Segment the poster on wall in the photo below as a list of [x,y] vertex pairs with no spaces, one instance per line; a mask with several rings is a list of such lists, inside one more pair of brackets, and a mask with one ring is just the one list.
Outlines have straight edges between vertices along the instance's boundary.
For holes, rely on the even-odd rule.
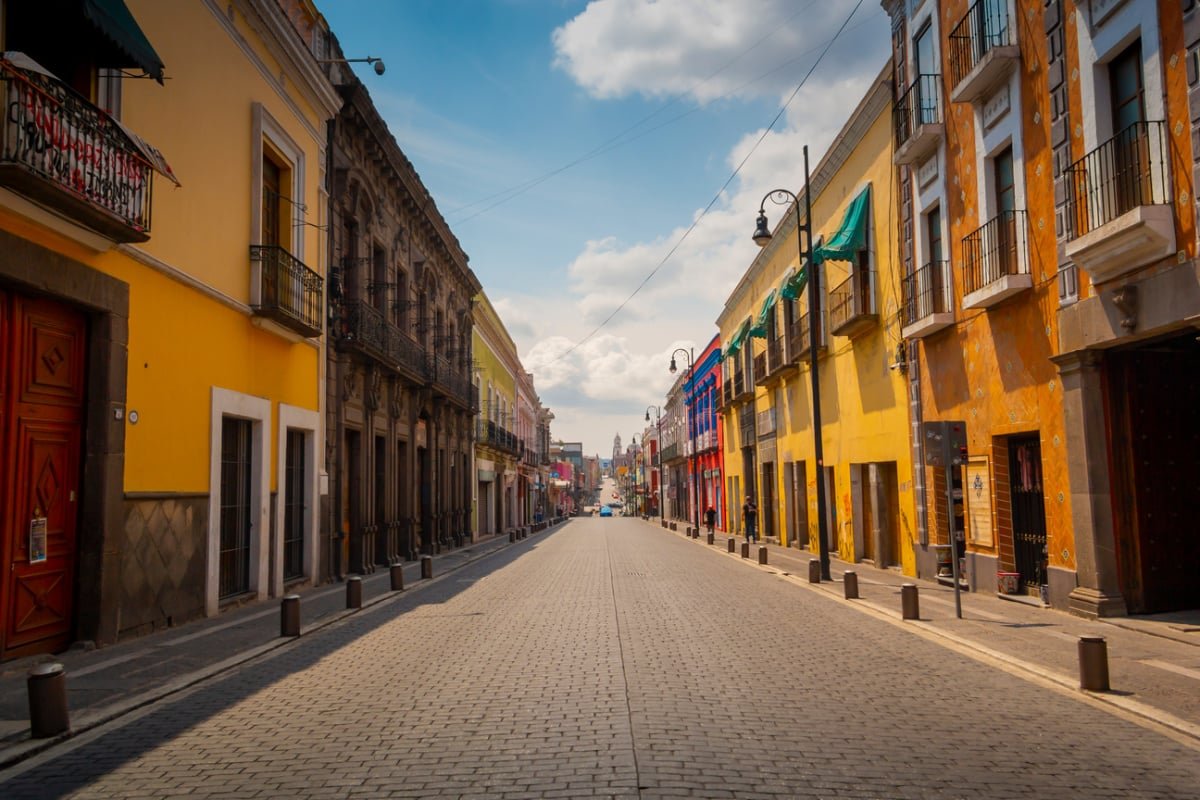
[[47,558],[47,517],[36,517],[30,520],[29,539],[29,563],[35,563],[45,562]]
[[967,515],[969,536],[972,543],[990,548],[994,544],[991,511],[991,491],[989,465],[987,457],[972,457],[966,466],[966,479],[964,488],[967,499]]

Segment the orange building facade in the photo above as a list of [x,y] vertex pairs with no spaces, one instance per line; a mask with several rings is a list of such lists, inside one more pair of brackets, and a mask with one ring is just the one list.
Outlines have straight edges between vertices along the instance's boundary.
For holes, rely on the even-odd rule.
[[[917,571],[945,578],[953,538],[970,588],[1035,595],[1051,605],[1093,617],[1200,606],[1200,590],[1185,579],[1200,561],[1200,537],[1170,510],[1196,506],[1198,429],[1184,407],[1200,396],[1196,323],[1200,309],[1197,275],[1190,88],[1197,84],[1200,23],[1194,2],[1143,0],[884,0],[892,19],[900,257],[905,269],[900,323],[908,347],[913,446],[922,514]],[[967,445],[947,466],[932,466],[927,422],[962,421]]]

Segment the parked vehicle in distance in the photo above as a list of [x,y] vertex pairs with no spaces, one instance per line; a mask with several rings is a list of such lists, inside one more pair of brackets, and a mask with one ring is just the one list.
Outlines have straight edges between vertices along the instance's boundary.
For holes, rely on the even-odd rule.
[[601,517],[613,517],[613,510],[609,505],[605,505],[600,508],[599,515]]

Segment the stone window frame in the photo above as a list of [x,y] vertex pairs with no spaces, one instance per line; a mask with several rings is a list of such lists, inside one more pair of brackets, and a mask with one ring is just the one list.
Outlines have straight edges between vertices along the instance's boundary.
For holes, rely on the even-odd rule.
[[985,128],[983,116],[987,102],[978,104],[974,110],[975,118],[975,160],[977,211],[979,225],[985,224],[998,214],[994,194],[995,178],[993,166],[994,159],[1007,147],[1012,146],[1015,202],[1016,209],[1028,211],[1028,204],[1021,116],[1022,100],[1020,89],[1020,72],[1014,71],[1005,85],[996,88],[989,96],[991,100],[1007,87],[1009,94],[1009,108],[990,128]]
[[[1103,18],[1098,25],[1093,25],[1092,3],[1080,4],[1077,10],[1076,29],[1078,64],[1078,86],[1083,114],[1080,122],[1083,141],[1083,153],[1091,152],[1114,135],[1109,103],[1096,100],[1108,96],[1108,63],[1136,40],[1141,40],[1142,70],[1145,104],[1145,120],[1163,120],[1167,119],[1164,98],[1165,88],[1157,4],[1152,2],[1127,2]],[[1173,196],[1168,186],[1167,197]]]
[[[303,150],[262,104],[255,102],[252,107],[252,139],[250,240],[252,244],[260,244],[262,240],[261,200],[263,180],[262,163],[268,153],[287,162],[286,166],[290,172],[293,210],[305,214],[308,208],[304,202],[306,182],[306,158]],[[301,262],[305,261],[305,238],[302,225],[295,224],[296,214],[288,216],[291,224],[288,238],[290,254]]]
[[271,400],[219,387],[213,385],[211,392],[209,498],[206,550],[205,615],[211,617],[220,613],[219,582],[220,548],[220,483],[222,422],[227,416],[252,422],[251,441],[251,560],[249,574],[250,594],[260,601],[269,594],[269,542],[270,534],[268,505],[270,472],[270,462],[267,456],[270,451]]
[[273,510],[274,518],[274,530],[278,532],[272,545],[275,572],[271,577],[271,596],[281,596],[284,590],[283,573],[283,545],[284,515],[288,499],[286,482],[282,478],[286,474],[287,440],[289,431],[298,431],[304,434],[305,478],[305,517],[303,524],[305,535],[303,572],[307,580],[315,585],[319,560],[319,547],[317,501],[319,484],[318,455],[318,433],[320,429],[320,412],[279,402],[276,438],[276,472],[278,483]]

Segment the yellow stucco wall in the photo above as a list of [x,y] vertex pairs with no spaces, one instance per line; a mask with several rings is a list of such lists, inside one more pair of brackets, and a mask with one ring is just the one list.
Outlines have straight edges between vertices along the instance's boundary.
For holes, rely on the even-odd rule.
[[[123,81],[122,121],[164,153],[183,185],[179,188],[155,175],[150,241],[133,247],[148,258],[116,248],[97,253],[8,212],[0,212],[0,227],[120,279],[130,286],[127,411],[137,411],[137,424],[126,424],[125,483],[126,492],[201,492],[209,490],[211,389],[215,386],[271,400],[271,487],[276,485],[274,448],[278,405],[282,402],[316,411],[320,400],[320,351],[315,342],[297,342],[256,325],[249,310],[252,185],[252,108],[258,100],[305,156],[302,197],[309,210],[306,220],[317,224],[321,200],[323,122],[321,112],[291,86],[288,101],[270,74],[280,74],[257,35],[239,14],[235,23],[238,33],[270,68],[267,75],[251,64],[214,13],[204,3],[166,4],[143,0],[128,3],[143,30],[161,52],[170,54],[165,87],[151,81]],[[307,266],[323,273],[323,237],[318,227],[298,226]]]
[[[851,475],[853,465],[886,462],[895,463],[898,509],[898,561],[906,574],[916,574],[913,547],[917,535],[905,373],[891,368],[900,339],[899,304],[901,279],[895,260],[896,211],[892,181],[891,110],[890,103],[872,122],[845,161],[812,202],[813,236],[827,238],[839,227],[848,205],[868,183],[871,187],[870,248],[876,273],[876,300],[880,322],[852,338],[827,333],[826,350],[819,360],[824,465],[834,468],[834,493],[826,499],[836,508],[836,525],[830,532],[831,550],[850,562],[864,557],[855,547]],[[764,459],[761,442],[757,464],[759,472],[765,459],[775,462],[776,529],[785,542],[785,463],[806,461],[808,545],[816,550],[818,522],[811,403],[811,376],[806,353],[799,369],[788,374],[781,384],[755,387],[754,412],[776,408],[775,458]],[[795,246],[777,246],[769,263],[750,278],[751,286],[740,307],[725,315],[731,329],[721,331],[725,342],[745,317],[756,315],[768,291],[779,286],[786,271],[798,262]],[[736,476],[745,488],[737,412],[725,414],[725,477]],[[850,275],[848,263],[823,263],[822,315],[828,327],[830,290]],[[765,352],[766,340],[753,338],[749,344],[755,354]],[[807,293],[800,295],[799,311],[807,312]],[[796,233],[787,232],[793,244]]]

